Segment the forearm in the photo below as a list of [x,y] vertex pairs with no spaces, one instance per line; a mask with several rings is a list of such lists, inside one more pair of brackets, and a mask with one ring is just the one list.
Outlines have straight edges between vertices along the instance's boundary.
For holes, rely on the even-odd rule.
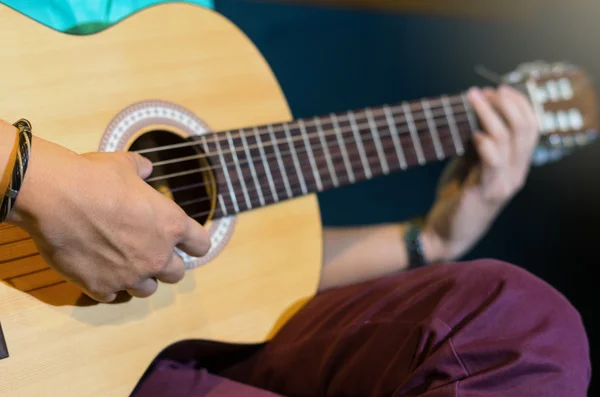
[[[325,228],[323,235],[324,248],[322,273],[319,290],[323,290],[335,287],[359,282],[406,270],[409,264],[408,255],[404,242],[404,236],[408,223],[389,224],[348,228]],[[422,235],[423,249],[427,262],[435,262],[441,258],[441,246],[426,230]]]

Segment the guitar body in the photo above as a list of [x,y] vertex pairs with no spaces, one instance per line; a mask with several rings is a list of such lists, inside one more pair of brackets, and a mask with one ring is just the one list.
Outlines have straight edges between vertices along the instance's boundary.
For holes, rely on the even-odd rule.
[[[0,322],[9,356],[0,360],[0,394],[15,396],[62,395],[67,396],[127,396],[154,357],[168,345],[187,338],[246,343],[266,341],[316,291],[321,267],[321,226],[316,196],[308,196],[208,223],[214,248],[206,259],[191,266],[181,284],[160,286],[158,292],[149,299],[132,299],[110,304],[97,304],[85,299],[78,289],[66,283],[43,262],[29,236],[18,228],[0,224]],[[249,39],[225,18],[210,10],[188,4],[167,4],[143,10],[107,30],[91,36],[69,36],[49,29],[4,6],[0,6],[0,64],[0,118],[12,122],[24,116],[32,122],[34,134],[78,152],[126,149],[135,136],[120,133],[119,121],[139,117],[131,112],[152,104],[148,111],[162,116],[142,120],[145,130],[170,128],[184,137],[186,124],[195,134],[291,120],[285,97],[268,65]]]

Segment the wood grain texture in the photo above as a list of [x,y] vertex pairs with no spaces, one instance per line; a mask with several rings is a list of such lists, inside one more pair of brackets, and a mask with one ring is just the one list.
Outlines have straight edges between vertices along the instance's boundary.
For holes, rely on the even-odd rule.
[[[313,195],[239,215],[234,235],[223,253],[209,264],[188,272],[184,280],[175,286],[161,285],[154,297],[111,304],[95,304],[82,298],[80,290],[62,281],[42,260],[28,236],[17,228],[0,225],[0,318],[10,357],[0,361],[0,391],[12,396],[60,395],[65,396],[127,396],[154,356],[171,343],[192,338],[239,342],[258,342],[266,340],[316,290],[321,266],[321,227],[316,199]],[[0,81],[0,117],[9,121],[25,116],[33,123],[33,133],[79,152],[96,151],[106,125],[123,108],[141,100],[158,99],[174,102],[194,112],[216,131],[270,122],[284,122],[291,118],[287,103],[268,65],[250,41],[236,27],[215,12],[187,4],[169,4],[150,8],[97,35],[82,37],[67,36],[40,25],[7,8],[0,6],[0,62],[3,71]]]

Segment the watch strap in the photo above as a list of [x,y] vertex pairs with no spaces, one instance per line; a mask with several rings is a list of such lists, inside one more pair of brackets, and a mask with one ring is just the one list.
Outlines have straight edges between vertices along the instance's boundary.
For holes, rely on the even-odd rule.
[[414,269],[423,267],[427,265],[427,263],[424,255],[422,242],[421,237],[421,226],[418,224],[413,222],[409,222],[408,226],[405,232],[404,239],[405,245],[407,250],[408,260],[409,261],[408,266],[409,269]]

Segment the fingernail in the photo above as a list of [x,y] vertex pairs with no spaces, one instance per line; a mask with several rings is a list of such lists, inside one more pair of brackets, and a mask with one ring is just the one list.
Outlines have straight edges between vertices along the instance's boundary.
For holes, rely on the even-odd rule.
[[140,171],[140,176],[144,179],[148,178],[151,175],[153,171],[153,163],[149,159],[145,157],[140,155],[142,162],[139,173]]
[[144,158],[147,169],[148,167],[151,171],[153,167],[153,164],[151,160],[145,157]]
[[503,84],[499,86],[499,91],[503,92],[505,93],[510,91],[510,86],[506,84]]
[[474,87],[469,90],[469,96],[473,99],[479,100],[482,99],[482,94],[481,90],[477,87]]

